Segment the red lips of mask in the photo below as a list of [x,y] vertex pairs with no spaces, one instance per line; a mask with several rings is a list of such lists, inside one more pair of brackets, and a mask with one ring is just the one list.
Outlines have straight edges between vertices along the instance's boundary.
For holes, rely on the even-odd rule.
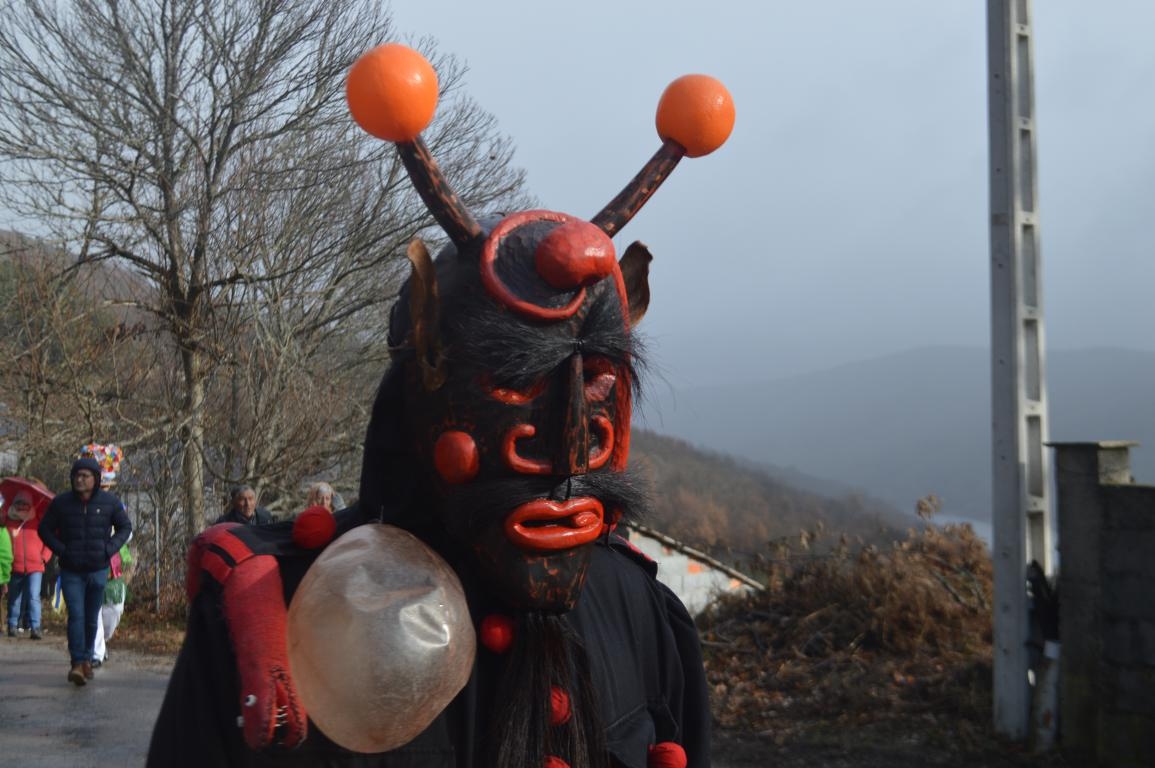
[[534,500],[516,507],[506,518],[504,524],[505,535],[516,546],[524,550],[535,551],[555,551],[568,549],[590,543],[603,532],[604,508],[600,501],[591,497],[580,497],[561,502],[542,499]]

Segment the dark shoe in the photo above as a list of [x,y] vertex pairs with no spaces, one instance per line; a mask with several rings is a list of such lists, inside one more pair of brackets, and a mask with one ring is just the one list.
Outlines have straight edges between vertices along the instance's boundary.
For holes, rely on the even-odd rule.
[[68,675],[68,681],[79,687],[86,685],[87,679],[85,675],[83,665],[79,663],[73,664]]
[[38,630],[34,629],[31,631],[30,638],[33,640],[38,640],[42,639],[42,633]]
[[7,637],[12,638],[13,638],[17,637],[17,634],[14,628],[9,627],[7,630]]
[[94,680],[94,675],[93,666],[91,662],[84,662],[82,665],[82,671],[83,677],[87,680]]
[[98,659],[94,659],[91,663],[92,669],[99,669],[102,665],[102,661]]

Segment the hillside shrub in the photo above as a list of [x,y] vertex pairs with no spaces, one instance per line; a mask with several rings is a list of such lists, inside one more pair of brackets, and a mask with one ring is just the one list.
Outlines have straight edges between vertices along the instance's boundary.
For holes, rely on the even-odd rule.
[[794,544],[781,542],[758,562],[767,590],[724,598],[699,618],[716,723],[723,728],[763,733],[782,740],[803,728],[917,720],[932,727],[939,721],[953,737],[984,729],[991,712],[992,564],[986,545],[969,525],[928,526],[887,547],[868,545],[851,546],[845,536],[823,556],[808,555],[824,530],[804,531]]

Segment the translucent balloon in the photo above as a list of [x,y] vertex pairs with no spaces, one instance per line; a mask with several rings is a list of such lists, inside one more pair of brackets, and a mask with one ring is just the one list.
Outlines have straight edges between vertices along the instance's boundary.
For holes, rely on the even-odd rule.
[[422,732],[468,682],[475,654],[475,633],[460,581],[447,562],[412,534],[392,526],[368,523],[352,530],[330,544],[309,569],[291,601],[288,620],[288,649],[291,672],[308,715],[326,736],[345,749],[366,753],[387,751],[405,744]]

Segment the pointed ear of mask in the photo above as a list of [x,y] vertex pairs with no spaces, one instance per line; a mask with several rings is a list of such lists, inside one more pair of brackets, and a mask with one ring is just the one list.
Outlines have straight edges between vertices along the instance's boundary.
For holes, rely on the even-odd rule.
[[629,245],[619,263],[627,295],[630,324],[632,328],[639,323],[648,308],[650,293],[648,282],[649,266],[653,258],[647,247],[638,240]]
[[446,381],[446,363],[442,353],[439,332],[439,300],[436,279],[436,270],[427,248],[420,239],[414,239],[407,248],[407,255],[412,267],[409,304],[417,361],[426,390],[435,391]]

